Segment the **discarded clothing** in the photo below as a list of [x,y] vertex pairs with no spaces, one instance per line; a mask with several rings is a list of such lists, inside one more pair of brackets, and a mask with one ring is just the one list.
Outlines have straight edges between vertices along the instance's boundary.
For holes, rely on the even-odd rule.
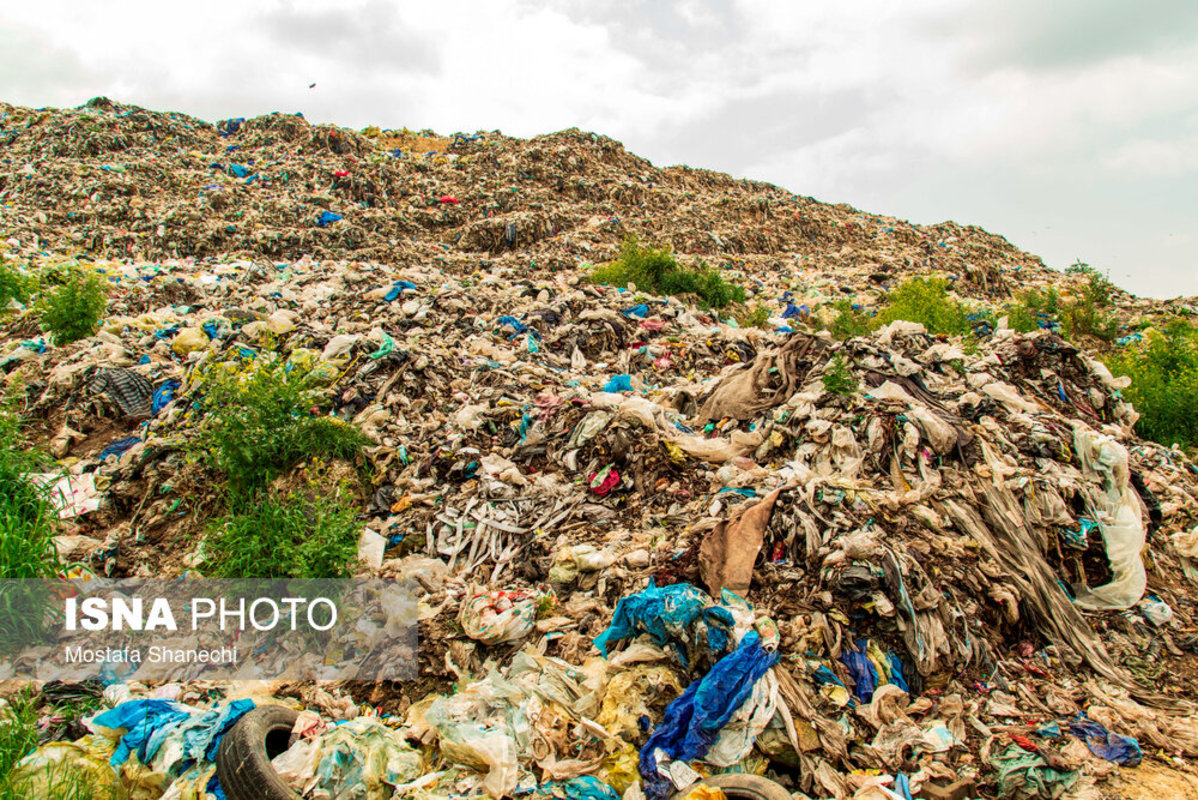
[[138,372],[125,368],[97,368],[93,374],[89,386],[90,391],[94,393],[103,393],[125,416],[136,417],[150,416],[152,412],[152,400],[154,391],[150,382]]

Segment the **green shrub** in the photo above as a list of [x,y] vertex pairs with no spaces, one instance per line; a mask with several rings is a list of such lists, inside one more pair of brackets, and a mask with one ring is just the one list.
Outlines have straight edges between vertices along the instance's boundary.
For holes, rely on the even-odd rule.
[[1198,447],[1198,329],[1184,320],[1174,318],[1160,329],[1148,331],[1142,343],[1124,348],[1109,355],[1104,359],[1113,374],[1131,376],[1132,383],[1123,393],[1141,415],[1136,425],[1137,432],[1142,436],[1168,446],[1177,443],[1189,448]]
[[849,368],[847,361],[842,355],[838,354],[827,365],[821,379],[825,391],[836,395],[847,396],[855,394],[858,389],[858,382]]
[[947,291],[947,281],[941,278],[916,277],[905,281],[888,295],[886,304],[879,312],[876,319],[879,325],[885,325],[897,320],[903,320],[920,323],[932,334],[963,335],[972,331],[966,309],[961,303],[950,298]]
[[596,283],[622,287],[633,282],[639,290],[659,295],[678,296],[694,296],[701,308],[722,308],[732,303],[743,303],[746,298],[744,288],[727,283],[719,272],[701,261],[695,268],[681,268],[668,247],[656,249],[640,246],[634,237],[624,239],[619,260],[594,268],[591,278]]
[[839,300],[833,306],[837,314],[828,325],[828,329],[834,337],[842,341],[868,334],[872,326],[872,318],[866,311],[853,309],[853,304],[847,300]]
[[197,446],[210,465],[224,473],[235,492],[253,491],[301,461],[311,457],[354,459],[369,439],[351,425],[329,417],[313,417],[309,412],[318,402],[320,393],[312,372],[279,359],[269,360],[245,360],[214,365],[202,376],[206,392],[202,405],[205,416],[200,426]]
[[771,314],[771,310],[769,306],[762,304],[756,304],[752,308],[746,307],[734,316],[740,328],[752,328],[767,329],[769,326],[769,321]]
[[50,333],[56,345],[61,346],[92,336],[98,331],[107,301],[107,285],[103,276],[94,271],[72,266],[60,274],[51,273],[47,281],[61,279],[61,283],[42,292],[38,299],[42,327]]
[[0,312],[13,298],[23,304],[28,303],[36,287],[36,279],[6,262],[0,262]]
[[1117,318],[1108,310],[1113,305],[1112,297],[1115,287],[1108,279],[1096,270],[1078,262],[1070,267],[1069,271],[1087,278],[1081,287],[1079,296],[1066,304],[1062,311],[1062,325],[1066,336],[1072,339],[1083,335],[1097,338],[1104,341],[1112,341],[1118,337],[1119,325]]
[[1040,329],[1042,321],[1056,321],[1060,311],[1060,298],[1056,289],[1051,287],[1044,291],[1031,289],[1021,294],[1018,301],[1007,305],[1005,311],[1012,329],[1021,332],[1032,332]]
[[358,511],[342,492],[330,492],[328,487],[313,485],[306,491],[295,491],[279,496],[265,496],[242,501],[229,513],[211,523],[205,546],[208,567],[203,571],[210,577],[233,578],[335,578],[351,575],[361,527],[357,520]]

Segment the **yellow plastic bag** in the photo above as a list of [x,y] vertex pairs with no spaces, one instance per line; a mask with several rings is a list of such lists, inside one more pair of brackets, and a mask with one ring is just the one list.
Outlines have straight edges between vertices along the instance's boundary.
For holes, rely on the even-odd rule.
[[101,737],[86,736],[75,742],[54,742],[42,746],[22,759],[10,773],[11,784],[22,796],[31,798],[52,797],[86,789],[95,800],[129,800],[129,796],[109,761],[114,750],[114,743]]

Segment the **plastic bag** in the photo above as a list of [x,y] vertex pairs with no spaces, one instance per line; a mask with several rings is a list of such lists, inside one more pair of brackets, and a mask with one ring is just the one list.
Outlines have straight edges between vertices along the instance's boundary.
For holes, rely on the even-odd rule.
[[507,643],[518,641],[528,635],[534,628],[537,603],[537,593],[531,590],[509,591],[496,590],[488,592],[479,592],[463,601],[459,613],[458,620],[467,636],[488,645]]
[[1095,509],[1113,576],[1108,584],[1098,587],[1075,586],[1075,602],[1084,608],[1105,609],[1120,609],[1132,607],[1142,598],[1147,585],[1147,577],[1140,554],[1147,540],[1139,503],[1129,487],[1129,456],[1126,449],[1111,437],[1094,433],[1079,426],[1074,430],[1075,448],[1085,474],[1102,480],[1105,507]]
[[128,794],[109,762],[114,748],[113,743],[102,737],[86,736],[75,742],[56,742],[43,745],[22,759],[13,769],[9,777],[12,787],[21,793],[17,796],[32,798],[50,798],[79,787],[88,787],[91,796],[105,800],[128,800]]
[[317,739],[300,741],[287,751],[275,758],[272,764],[292,788],[304,796],[319,800],[334,798],[341,800],[386,800],[393,795],[390,787],[414,780],[424,773],[423,760],[420,753],[409,745],[402,731],[388,727],[376,717],[360,717],[331,728]]

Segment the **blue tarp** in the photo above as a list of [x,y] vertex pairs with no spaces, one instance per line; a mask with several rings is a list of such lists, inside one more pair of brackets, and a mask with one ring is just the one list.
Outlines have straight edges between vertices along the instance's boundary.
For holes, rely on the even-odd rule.
[[232,702],[218,709],[201,712],[171,701],[159,700],[135,700],[124,703],[94,718],[94,724],[107,728],[126,730],[109,762],[115,766],[125,763],[131,754],[136,752],[140,763],[149,763],[167,739],[177,733],[182,735],[184,746],[184,763],[197,762],[202,758],[212,762],[223,736],[234,723],[255,707],[254,701],[246,699]]
[[323,228],[335,222],[342,220],[344,216],[328,211],[323,211],[318,218],[316,222],[316,226]]

